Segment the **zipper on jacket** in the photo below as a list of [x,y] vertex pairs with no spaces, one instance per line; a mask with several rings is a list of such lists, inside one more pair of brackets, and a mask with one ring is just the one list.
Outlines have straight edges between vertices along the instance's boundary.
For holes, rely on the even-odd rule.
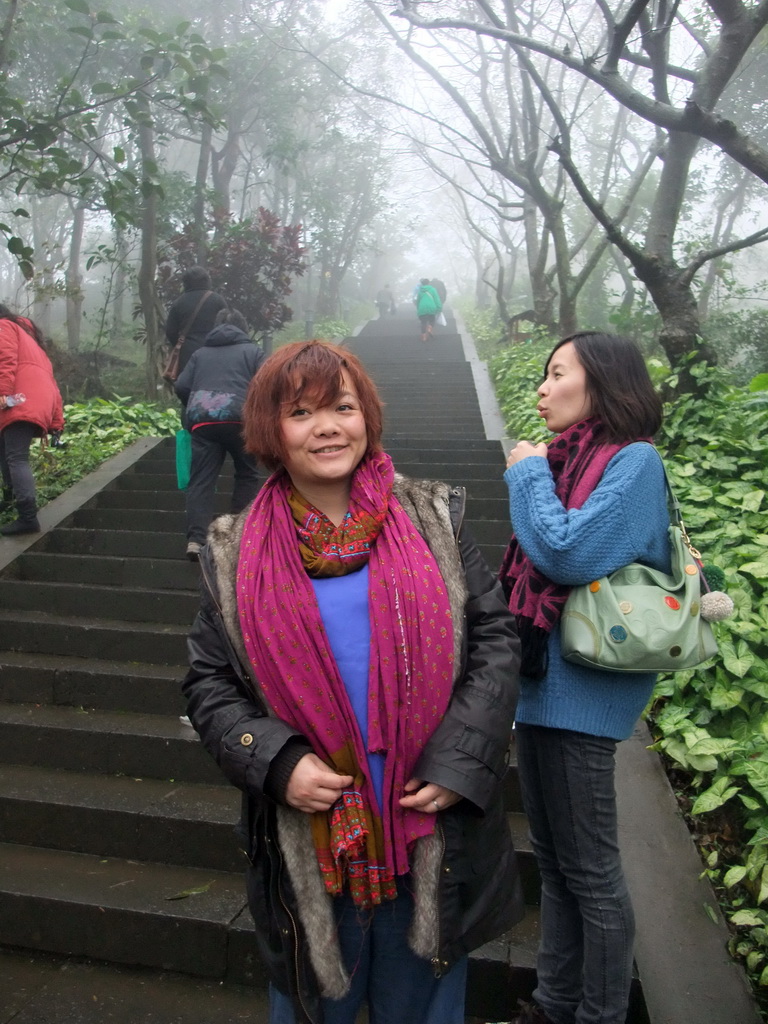
[[442,825],[438,819],[435,826],[435,831],[439,838],[440,846],[441,850],[440,854],[438,883],[435,898],[435,918],[437,925],[436,955],[431,960],[435,977],[439,980],[449,967],[448,962],[440,959],[441,939],[441,925],[439,899],[440,887],[444,870],[445,846],[445,837]]
[[454,533],[457,544],[459,539],[459,535],[464,524],[464,516],[467,510],[467,492],[465,487],[453,487],[450,493],[454,495],[459,499],[459,516]]
[[268,843],[274,843],[279,861],[278,883],[277,887],[279,899],[284,911],[289,918],[293,929],[293,961],[296,985],[296,996],[308,1021],[312,1024],[318,1024],[307,1009],[302,996],[301,987],[301,981],[299,972],[298,931],[293,913],[283,898],[281,880],[284,868],[284,860],[278,842],[264,833]]

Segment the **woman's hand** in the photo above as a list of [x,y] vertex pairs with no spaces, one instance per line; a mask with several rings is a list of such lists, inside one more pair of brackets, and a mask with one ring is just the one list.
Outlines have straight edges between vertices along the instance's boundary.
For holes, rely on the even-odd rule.
[[341,795],[344,789],[352,785],[353,776],[338,774],[313,753],[307,753],[297,763],[290,777],[286,790],[286,800],[289,805],[306,813],[311,813],[329,810]]
[[439,785],[431,783],[426,783],[422,780],[414,778],[407,782],[404,788],[408,795],[400,798],[399,802],[401,807],[425,813],[435,813],[439,810],[443,810],[458,802],[461,798],[460,794]]
[[506,469],[525,459],[531,457],[547,457],[547,445],[542,442],[535,444],[528,441],[520,441],[510,452],[506,464]]

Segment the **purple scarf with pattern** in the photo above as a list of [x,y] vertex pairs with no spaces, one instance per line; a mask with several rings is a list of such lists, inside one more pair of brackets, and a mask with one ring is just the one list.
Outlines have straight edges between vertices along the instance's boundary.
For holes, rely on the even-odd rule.
[[[536,568],[526,555],[513,533],[498,575],[509,598],[509,608],[515,614],[522,646],[521,674],[537,681],[545,676],[549,634],[559,620],[570,590],[569,586],[556,584]],[[603,430],[601,420],[591,417],[574,424],[548,442],[547,458],[555,483],[555,493],[566,509],[580,509],[596,487],[612,457],[630,442],[607,444],[600,441]]]

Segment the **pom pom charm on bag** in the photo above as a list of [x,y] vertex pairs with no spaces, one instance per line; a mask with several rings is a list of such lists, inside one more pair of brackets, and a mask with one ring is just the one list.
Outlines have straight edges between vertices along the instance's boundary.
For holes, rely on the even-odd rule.
[[734,602],[723,590],[725,583],[725,573],[718,567],[713,565],[703,566],[699,562],[700,575],[705,592],[701,598],[701,617],[709,622],[717,622],[725,620],[731,617],[734,611]]
[[702,565],[700,552],[692,546],[684,526],[682,530],[684,540],[698,567],[702,590],[700,605],[701,618],[708,622],[716,622],[723,621],[731,617],[734,611],[734,601],[724,592],[725,580],[725,573],[716,565]]

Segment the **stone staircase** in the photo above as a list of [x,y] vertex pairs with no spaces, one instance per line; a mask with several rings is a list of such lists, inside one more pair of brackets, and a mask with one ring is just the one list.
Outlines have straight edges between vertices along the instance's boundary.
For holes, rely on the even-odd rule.
[[[232,834],[240,800],[201,748],[193,731],[179,721],[183,706],[178,686],[185,670],[185,637],[197,607],[197,568],[183,559],[183,496],[175,487],[172,441],[140,444],[141,455],[39,539],[30,539],[2,569],[0,591],[0,943],[6,948],[0,969],[12,970],[23,950],[153,969],[221,982],[241,999],[243,986],[264,986],[250,936],[251,923],[245,904],[242,855]],[[498,562],[508,533],[499,443],[486,441],[471,374],[457,334],[446,330],[427,352],[418,347],[409,318],[391,324],[385,360],[378,358],[376,325],[350,343],[371,369],[387,403],[385,442],[400,471],[468,485],[468,523],[490,562]],[[484,950],[473,960],[471,1014],[499,1019],[530,989],[535,915],[509,939]],[[513,806],[510,819],[522,850],[527,890],[533,907],[537,883],[522,816]],[[515,964],[517,993],[508,990],[510,959]]]
[[[0,1024],[96,1024],[106,1020],[136,1024],[261,1024],[266,1021],[264,979],[255,956],[243,880],[244,859],[232,834],[240,800],[179,718],[184,709],[178,686],[185,671],[185,637],[197,607],[197,568],[184,559],[183,495],[175,488],[173,442],[148,439],[122,455],[42,511],[43,536],[4,541],[0,549]],[[348,343],[370,369],[385,400],[385,444],[399,471],[467,486],[467,523],[492,567],[499,563],[509,532],[500,442],[487,439],[473,372],[453,323],[423,346],[412,314],[371,323]],[[539,881],[528,843],[513,763],[506,786],[509,818],[520,860],[529,913],[518,929],[472,956],[467,1011],[474,1021],[505,1020],[533,988]],[[639,984],[633,994],[631,1024],[647,1022]]]

